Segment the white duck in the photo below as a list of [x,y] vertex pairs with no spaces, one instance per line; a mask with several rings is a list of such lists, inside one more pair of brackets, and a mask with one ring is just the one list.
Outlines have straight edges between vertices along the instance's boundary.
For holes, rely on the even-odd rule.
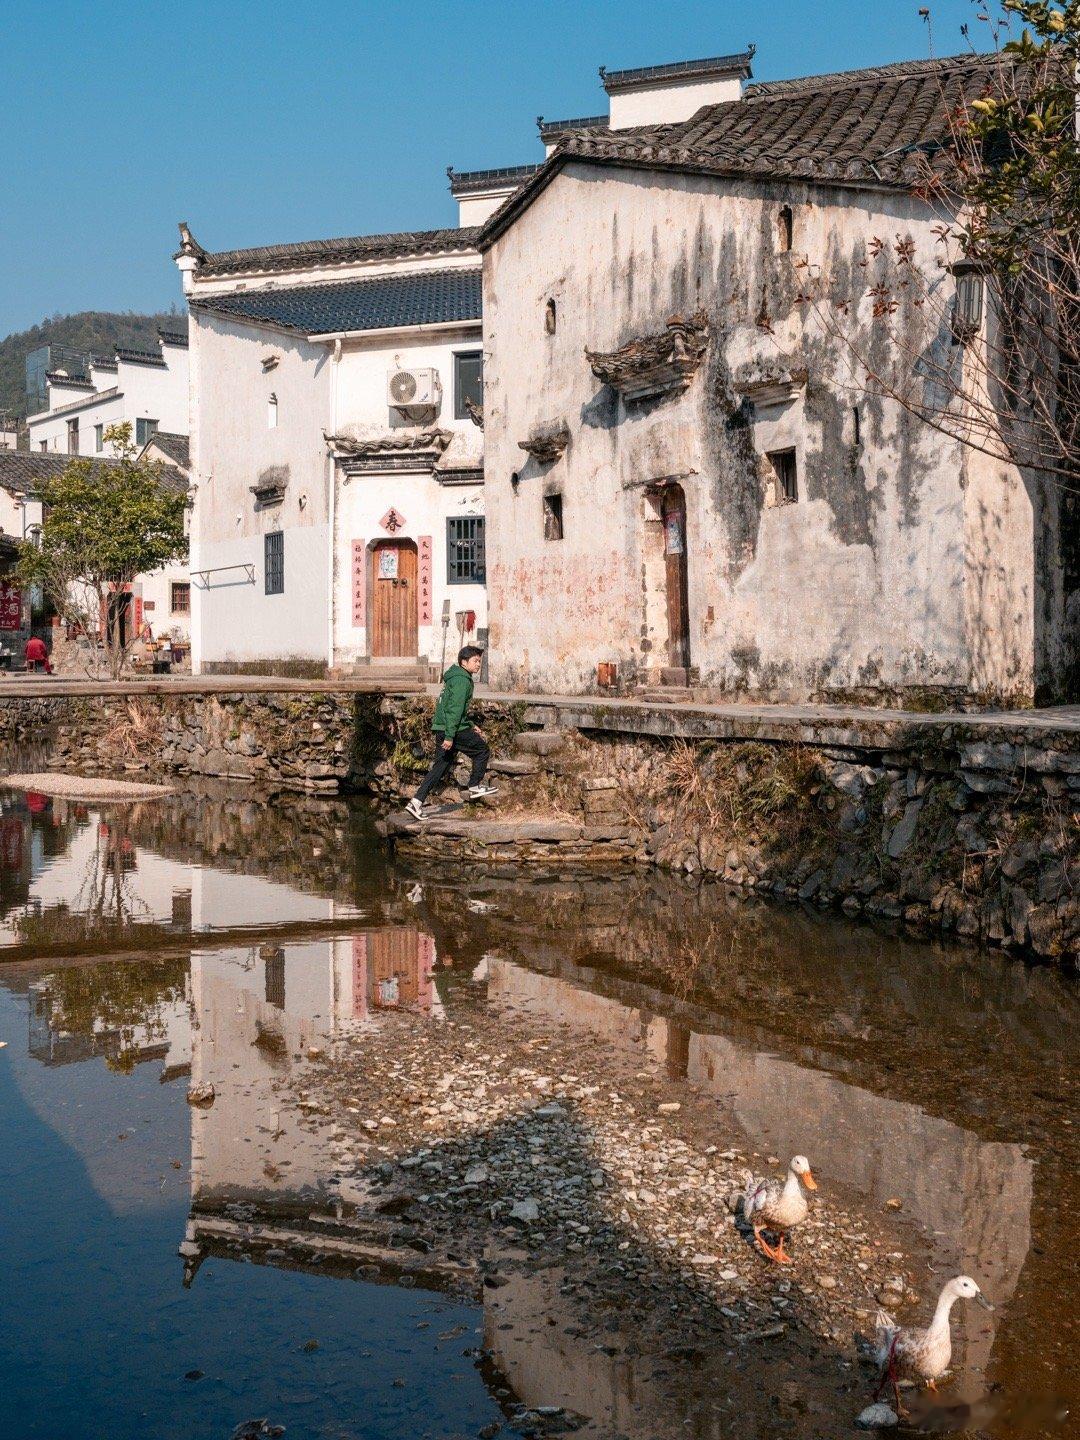
[[[773,1178],[758,1179],[748,1172],[742,1206],[743,1215],[752,1226],[757,1244],[768,1257],[779,1263],[790,1263],[791,1257],[787,1255],[784,1246],[787,1232],[804,1222],[810,1210],[801,1186],[811,1190],[818,1189],[807,1158],[798,1154],[791,1160],[784,1184]],[[779,1245],[775,1248],[766,1242],[762,1233],[765,1228],[780,1236]]]
[[929,1389],[936,1392],[936,1381],[948,1369],[951,1359],[951,1309],[958,1299],[975,1299],[987,1310],[993,1309],[974,1280],[965,1274],[948,1281],[941,1290],[933,1317],[928,1328],[899,1326],[889,1314],[880,1309],[876,1316],[874,1358],[881,1370],[881,1378],[877,1393],[879,1397],[887,1382],[891,1382],[898,1412],[900,1408],[898,1385],[900,1378],[924,1382]]

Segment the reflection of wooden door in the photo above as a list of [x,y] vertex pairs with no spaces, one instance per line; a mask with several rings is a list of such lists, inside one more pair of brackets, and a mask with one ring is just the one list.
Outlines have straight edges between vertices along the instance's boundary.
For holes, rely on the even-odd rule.
[[414,542],[401,540],[381,540],[374,545],[371,552],[372,615],[371,620],[371,656],[376,657],[401,657],[416,658],[418,649],[418,615],[417,550]]
[[664,531],[664,548],[666,572],[666,589],[669,641],[668,647],[669,655],[668,662],[671,667],[689,667],[690,661],[687,562],[686,512],[685,497],[680,486],[672,486],[663,492],[661,509]]

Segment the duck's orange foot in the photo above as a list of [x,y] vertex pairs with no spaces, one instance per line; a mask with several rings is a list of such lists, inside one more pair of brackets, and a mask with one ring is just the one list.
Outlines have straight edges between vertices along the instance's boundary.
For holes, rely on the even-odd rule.
[[786,1237],[782,1233],[779,1245],[774,1254],[774,1257],[778,1263],[787,1264],[792,1263],[792,1257],[786,1252],[785,1245]]
[[754,1235],[758,1245],[763,1253],[769,1258],[775,1262],[780,1262],[780,1257],[778,1251],[771,1246],[764,1238],[763,1229],[759,1226],[754,1226]]

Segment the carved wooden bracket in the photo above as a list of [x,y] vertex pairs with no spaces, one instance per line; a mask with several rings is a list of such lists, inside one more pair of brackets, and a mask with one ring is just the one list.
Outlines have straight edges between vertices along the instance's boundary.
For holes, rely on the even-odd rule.
[[564,425],[534,435],[525,441],[518,442],[520,448],[529,454],[541,465],[552,464],[560,458],[567,448],[570,438],[569,429]]
[[687,318],[677,315],[670,317],[663,332],[637,337],[613,352],[584,351],[593,372],[602,381],[612,387],[628,402],[669,394],[681,393],[689,386],[703,358],[708,342],[708,326],[706,313],[699,311]]

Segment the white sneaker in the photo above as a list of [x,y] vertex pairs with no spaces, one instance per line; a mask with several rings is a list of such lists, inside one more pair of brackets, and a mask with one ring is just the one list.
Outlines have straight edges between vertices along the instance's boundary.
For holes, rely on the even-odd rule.
[[469,788],[469,799],[473,801],[481,799],[487,796],[497,794],[498,792],[497,787],[493,787],[482,784],[475,786]]
[[406,812],[418,821],[424,820],[424,810],[422,802],[415,798],[408,801],[405,807]]

